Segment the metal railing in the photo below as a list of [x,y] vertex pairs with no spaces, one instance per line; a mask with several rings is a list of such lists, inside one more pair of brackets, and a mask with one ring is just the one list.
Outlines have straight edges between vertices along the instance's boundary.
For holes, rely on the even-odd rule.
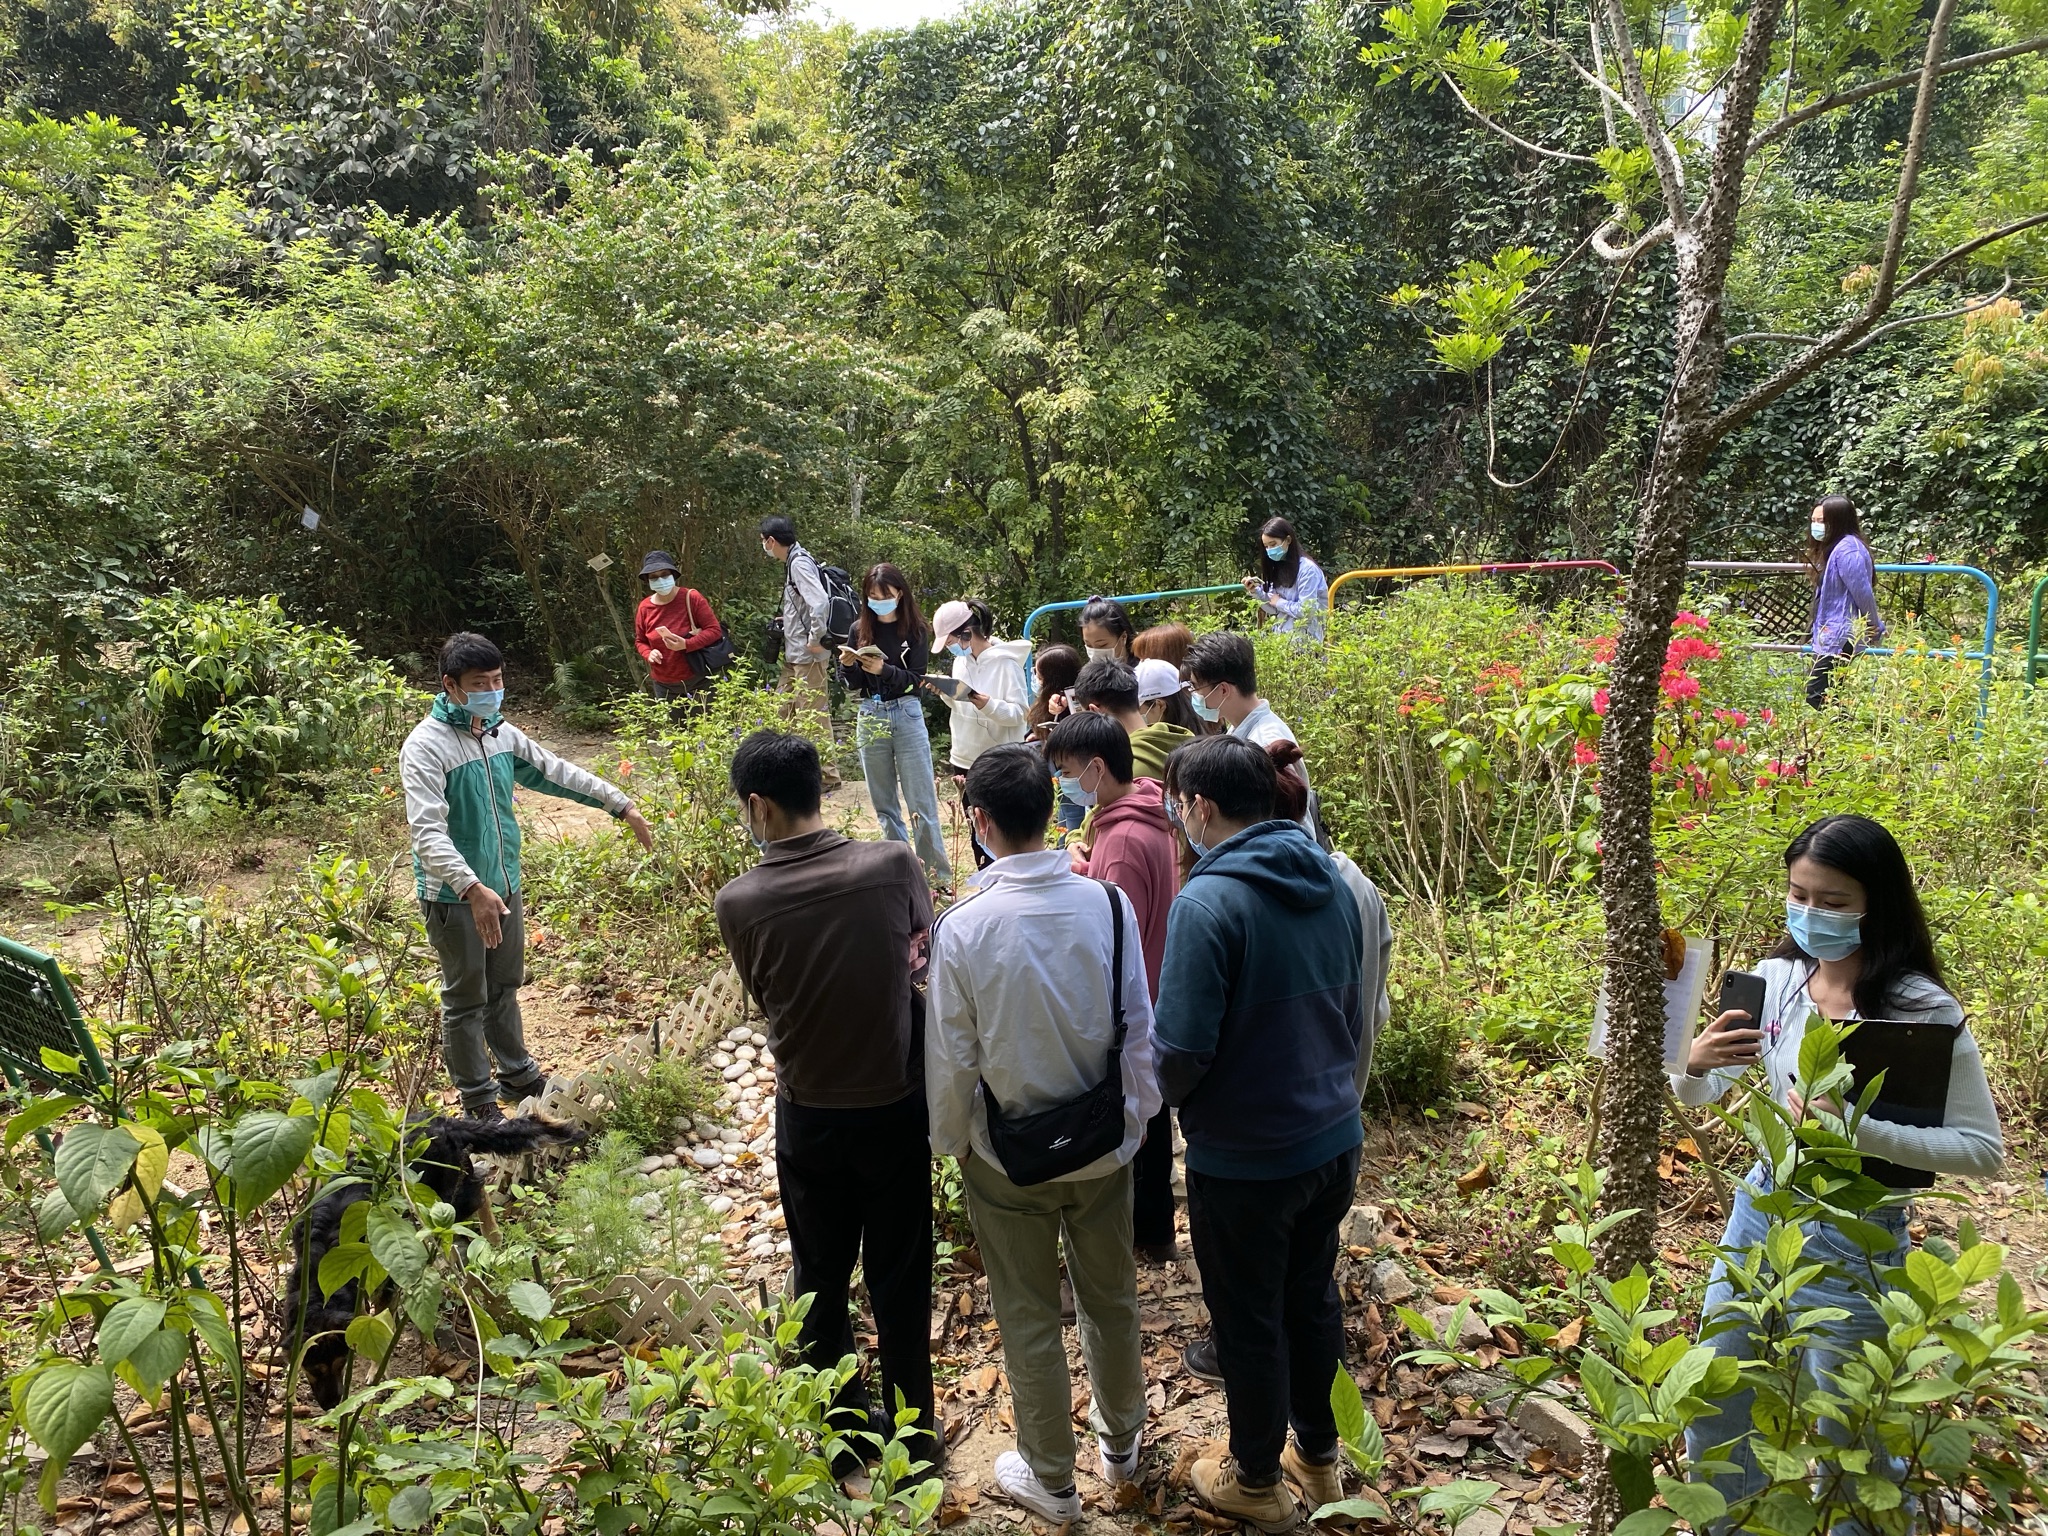
[[1572,560],[1462,564],[1391,568],[1371,568],[1346,571],[1329,584],[1330,607],[1335,608],[1339,588],[1352,580],[1405,579],[1464,574],[1516,574],[1575,569],[1593,569],[1618,578],[1622,575],[1616,566],[1604,560]]
[[2036,684],[2039,674],[2039,660],[2044,594],[2048,594],[2048,576],[2043,576],[2035,586],[2031,596],[2025,671],[2025,679],[2030,686]]
[[[1106,595],[1108,600],[1126,606],[1179,597],[1217,595],[1228,593],[1244,594],[1242,582],[1224,586],[1212,586],[1124,595]],[[1028,615],[1023,626],[1021,637],[1027,643],[1031,641],[1034,627],[1040,618],[1051,613],[1080,610],[1095,598],[1080,599],[1042,604]]]
[[[1906,576],[1954,576],[1972,579],[1984,589],[1987,605],[1980,650],[1931,648],[1911,653],[1939,658],[1977,660],[1980,664],[1980,694],[1976,725],[1981,730],[1988,711],[2000,600],[1995,578],[1975,566],[1948,563],[1878,563],[1874,567],[1876,574]],[[1805,574],[1809,567],[1797,562],[1688,561],[1688,570],[1712,573],[1768,575]],[[1811,643],[1753,642],[1755,649],[1812,654]],[[1898,654],[1893,647],[1873,646],[1864,648],[1872,655]],[[2036,614],[2038,618],[2040,589],[2036,590]]]

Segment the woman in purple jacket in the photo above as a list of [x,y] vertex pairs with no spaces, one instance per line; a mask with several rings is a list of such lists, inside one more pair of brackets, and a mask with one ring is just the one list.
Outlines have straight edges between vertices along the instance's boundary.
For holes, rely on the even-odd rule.
[[1874,563],[1871,550],[1861,536],[1857,512],[1848,495],[1832,494],[1819,499],[1813,510],[1805,559],[1819,589],[1810,640],[1814,659],[1807,687],[1807,703],[1816,710],[1823,707],[1833,671],[1861,647],[1882,636],[1885,626],[1877,612],[1874,591]]

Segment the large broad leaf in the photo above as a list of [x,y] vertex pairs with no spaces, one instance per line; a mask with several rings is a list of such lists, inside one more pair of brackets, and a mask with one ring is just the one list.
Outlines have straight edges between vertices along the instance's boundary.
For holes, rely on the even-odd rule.
[[370,1209],[365,1220],[365,1236],[371,1252],[383,1267],[403,1289],[409,1290],[417,1284],[426,1271],[427,1256],[416,1230],[400,1214],[382,1205]]
[[272,1111],[259,1111],[243,1115],[234,1126],[227,1168],[234,1181],[236,1209],[247,1214],[275,1194],[299,1169],[314,1143],[318,1127],[311,1116],[294,1116]]
[[394,1332],[392,1325],[383,1314],[372,1313],[357,1317],[348,1324],[345,1333],[345,1342],[351,1351],[374,1362],[381,1362],[392,1343]]
[[83,1101],[73,1095],[59,1095],[37,1101],[7,1122],[4,1138],[4,1149],[11,1151],[21,1139],[50,1124]]
[[429,1485],[415,1484],[399,1491],[391,1500],[386,1513],[392,1526],[400,1530],[416,1530],[424,1524],[432,1512],[432,1493]]
[[507,1300],[521,1316],[532,1322],[544,1321],[551,1313],[554,1305],[552,1296],[542,1285],[530,1280],[521,1280],[513,1283],[507,1290]]
[[59,1145],[55,1157],[55,1178],[73,1211],[83,1214],[95,1213],[126,1178],[143,1145],[123,1127],[88,1124],[70,1130]]
[[161,1327],[167,1307],[162,1300],[150,1297],[132,1297],[115,1304],[100,1323],[97,1336],[98,1347],[102,1360],[109,1366],[121,1364],[141,1340]]
[[153,1404],[161,1397],[164,1386],[184,1363],[190,1348],[190,1340],[185,1333],[166,1328],[147,1335],[136,1344],[116,1373]]
[[79,1215],[73,1208],[61,1188],[52,1188],[36,1204],[36,1220],[38,1235],[46,1241],[54,1239],[79,1220]]
[[113,1404],[114,1383],[111,1371],[104,1365],[85,1366],[61,1360],[42,1368],[29,1384],[23,1402],[23,1417],[29,1433],[48,1454],[52,1463],[61,1467],[90,1437],[106,1417]]
[[132,1123],[123,1127],[142,1144],[133,1167],[134,1185],[153,1202],[159,1193],[168,1170],[170,1150],[163,1136],[151,1126]]
[[194,1330],[212,1351],[225,1363],[239,1371],[241,1360],[239,1345],[222,1304],[211,1292],[189,1287],[184,1293],[187,1312]]

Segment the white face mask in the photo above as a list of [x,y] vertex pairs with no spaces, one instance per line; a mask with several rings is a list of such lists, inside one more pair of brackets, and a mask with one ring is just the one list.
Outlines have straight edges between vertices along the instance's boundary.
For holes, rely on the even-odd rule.
[[1810,532],[1812,539],[1816,542],[1825,542],[1827,537],[1827,526],[1824,520],[1816,519],[1810,523]]
[[1091,647],[1086,647],[1086,654],[1091,661],[1110,661],[1118,658],[1118,650],[1114,647]]

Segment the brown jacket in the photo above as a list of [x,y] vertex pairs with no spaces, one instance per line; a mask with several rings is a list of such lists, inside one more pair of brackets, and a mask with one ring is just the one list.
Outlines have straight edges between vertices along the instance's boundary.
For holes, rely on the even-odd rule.
[[922,1087],[922,1043],[913,1030],[913,962],[922,974],[925,942],[934,917],[922,869],[909,844],[859,841],[825,830],[769,844],[756,868],[735,878],[720,891],[714,904],[721,934],[746,989],[767,1016],[767,1038],[777,1066],[778,1092],[797,1104],[823,1108],[865,1108],[893,1104]]

